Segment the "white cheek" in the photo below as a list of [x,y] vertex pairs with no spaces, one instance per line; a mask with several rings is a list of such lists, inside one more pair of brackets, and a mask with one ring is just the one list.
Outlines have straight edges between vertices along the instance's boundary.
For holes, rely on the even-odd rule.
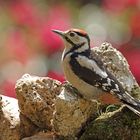
[[77,35],[75,38],[75,41],[80,41],[79,37]]
[[64,39],[65,49],[66,47],[68,51],[69,50],[72,48],[72,45],[65,40]]
[[70,37],[70,39],[73,43],[78,44],[79,44],[80,40],[78,36],[74,36],[76,37]]

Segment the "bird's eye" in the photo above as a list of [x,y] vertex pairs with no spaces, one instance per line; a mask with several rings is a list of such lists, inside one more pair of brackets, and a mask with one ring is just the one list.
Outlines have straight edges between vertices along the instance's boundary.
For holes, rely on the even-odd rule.
[[72,37],[76,36],[75,35],[75,34],[71,32],[70,35]]

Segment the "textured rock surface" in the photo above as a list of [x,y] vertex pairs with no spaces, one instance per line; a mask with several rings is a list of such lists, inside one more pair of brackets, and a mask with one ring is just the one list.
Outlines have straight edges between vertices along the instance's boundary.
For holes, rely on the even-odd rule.
[[31,76],[29,74],[25,74],[21,79],[17,81],[15,89],[16,89],[16,91],[20,112],[33,122],[34,124],[40,128],[45,128],[50,129],[52,128],[51,123],[52,118],[54,110],[54,99],[55,99],[57,94],[59,94],[60,86],[60,82],[50,79],[50,78]]
[[19,110],[18,103],[17,99],[16,99],[1,95],[0,108],[0,140],[18,140],[23,137],[30,136],[36,132],[38,131],[38,127],[33,124],[30,120],[23,115],[21,114],[19,114]]
[[20,136],[19,127],[20,122],[19,119],[19,113],[18,109],[19,111],[17,100],[13,98],[5,97],[7,96],[0,95],[0,140],[19,140]]
[[110,71],[111,71],[127,91],[133,96],[140,99],[140,88],[132,74],[129,68],[129,66],[126,60],[122,54],[117,50],[115,48],[114,49],[110,43],[103,43],[100,47],[96,47],[91,50],[93,51],[99,55],[106,66],[109,70]]
[[31,136],[37,132],[39,131],[39,127],[38,127],[29,119],[24,115],[20,113],[20,117],[19,115],[20,119],[20,131],[19,129],[20,133],[20,138],[22,138],[26,137]]
[[118,110],[113,112],[103,114],[92,122],[87,128],[85,132],[81,137],[80,140],[117,140],[140,140],[140,117],[133,113],[129,110],[126,108],[122,108]]
[[59,96],[57,97],[55,105],[56,109],[55,111],[56,111],[54,115],[54,127],[57,132],[61,135],[63,136],[67,136],[72,139],[72,137],[75,137],[80,131],[82,127],[87,121],[87,120],[91,118],[91,116],[96,114],[97,110],[97,103],[85,100],[81,98],[75,93],[73,89],[72,88],[72,93],[70,90],[71,86],[70,88],[68,85],[63,88]]
[[[82,127],[92,115],[96,112],[97,112],[97,107],[95,102],[88,101],[83,99],[79,97],[76,93],[74,95],[74,89],[70,87],[69,85],[69,89],[71,88],[71,92],[69,92],[69,96],[65,91],[65,87],[61,88],[62,86],[58,81],[43,77],[37,77],[28,75],[24,75],[21,79],[17,81],[16,87],[16,91],[19,105],[21,114],[21,119],[28,119],[24,123],[22,128],[24,133],[23,136],[29,136],[28,131],[29,127],[25,129],[26,126],[29,122],[34,124],[36,126],[41,129],[45,129],[47,130],[51,128],[58,133],[63,136],[71,136],[75,137],[80,131]],[[61,95],[60,93],[61,90]]]
[[56,137],[53,133],[47,132],[48,133],[40,132],[30,137],[24,138],[21,140],[58,140],[57,135]]

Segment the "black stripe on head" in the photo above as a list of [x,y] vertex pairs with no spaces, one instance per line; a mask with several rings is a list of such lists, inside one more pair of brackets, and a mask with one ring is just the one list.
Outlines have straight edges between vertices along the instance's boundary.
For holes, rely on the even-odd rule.
[[[73,52],[78,49],[82,47],[85,43],[83,42],[82,44],[74,45],[74,47],[73,47],[66,53],[65,54],[63,60],[66,56],[66,55],[72,52]],[[90,54],[90,50],[88,49],[83,52],[79,53],[77,52],[73,54],[79,54],[87,56]]]
[[67,36],[63,37],[65,38],[67,42],[69,42],[72,46],[76,46],[76,44],[70,40]]

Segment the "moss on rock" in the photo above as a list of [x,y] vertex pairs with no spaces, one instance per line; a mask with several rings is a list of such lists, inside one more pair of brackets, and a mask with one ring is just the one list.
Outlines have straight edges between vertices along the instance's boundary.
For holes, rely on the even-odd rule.
[[80,140],[86,140],[84,139],[93,140],[123,140],[139,140],[140,138],[140,117],[136,115],[130,111],[125,107],[123,107],[118,110],[113,112],[105,113],[103,114],[91,123],[87,128],[85,132],[81,137]]

